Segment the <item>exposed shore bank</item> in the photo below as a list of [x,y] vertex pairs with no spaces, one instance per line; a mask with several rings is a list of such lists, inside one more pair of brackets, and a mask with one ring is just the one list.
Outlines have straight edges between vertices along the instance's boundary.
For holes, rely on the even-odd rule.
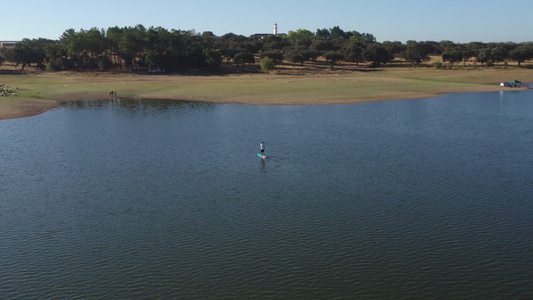
[[117,97],[130,98],[153,98],[213,102],[270,105],[301,105],[334,104],[435,97],[443,93],[505,91],[511,90],[499,86],[500,82],[516,79],[526,82],[533,82],[533,70],[527,68],[443,70],[422,68],[418,69],[406,68],[381,69],[342,73],[298,74],[246,74],[217,76],[143,75],[123,73],[48,73],[32,75],[0,75],[0,81],[14,89],[15,95],[0,98],[0,119],[27,117],[42,113],[59,105],[59,101],[66,100],[110,99],[109,91],[117,91]]

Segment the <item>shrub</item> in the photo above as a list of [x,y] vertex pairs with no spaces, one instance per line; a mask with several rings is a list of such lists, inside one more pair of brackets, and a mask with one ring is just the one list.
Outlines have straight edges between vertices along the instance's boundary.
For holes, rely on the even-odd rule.
[[261,52],[260,57],[262,59],[266,57],[268,57],[273,60],[279,62],[281,62],[283,59],[283,54],[279,51],[273,50],[269,50],[271,51],[265,51]]
[[46,71],[59,71],[62,69],[61,62],[61,61],[62,60],[53,58],[49,60],[49,62],[46,67]]
[[260,60],[260,65],[261,69],[267,71],[268,73],[272,70],[273,70],[275,66],[275,62],[270,57],[266,56]]

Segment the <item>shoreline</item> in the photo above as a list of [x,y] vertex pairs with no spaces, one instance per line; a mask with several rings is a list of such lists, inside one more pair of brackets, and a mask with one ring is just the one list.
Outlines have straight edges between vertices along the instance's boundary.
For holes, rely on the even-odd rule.
[[505,81],[517,78],[525,82],[533,82],[533,70],[529,69],[436,70],[432,69],[397,69],[393,68],[368,72],[357,72],[346,74],[333,73],[329,74],[244,74],[219,76],[117,74],[77,74],[47,73],[35,75],[14,75],[2,76],[1,80],[17,91],[16,95],[0,98],[0,120],[29,117],[37,115],[59,106],[60,101],[110,100],[109,91],[117,91],[117,98],[144,98],[258,105],[316,105],[356,103],[380,101],[431,98],[450,93],[486,92],[527,90],[532,88],[527,87],[511,88],[500,87],[498,81]]

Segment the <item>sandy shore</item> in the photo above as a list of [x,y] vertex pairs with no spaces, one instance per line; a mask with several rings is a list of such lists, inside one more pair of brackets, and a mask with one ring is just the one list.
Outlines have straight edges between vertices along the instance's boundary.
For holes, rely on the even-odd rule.
[[303,105],[353,103],[375,101],[434,97],[444,93],[469,92],[482,92],[510,90],[499,86],[500,82],[516,79],[526,82],[533,82],[533,70],[524,68],[492,69],[439,70],[427,68],[414,69],[410,68],[386,68],[379,70],[366,70],[343,73],[339,72],[312,74],[248,74],[217,76],[148,75],[100,73],[46,73],[34,75],[0,75],[0,82],[9,85],[17,94],[0,98],[0,119],[27,117],[42,113],[59,105],[61,100],[110,99],[109,91],[117,91],[117,97],[130,98],[151,98],[246,104],[275,105]]

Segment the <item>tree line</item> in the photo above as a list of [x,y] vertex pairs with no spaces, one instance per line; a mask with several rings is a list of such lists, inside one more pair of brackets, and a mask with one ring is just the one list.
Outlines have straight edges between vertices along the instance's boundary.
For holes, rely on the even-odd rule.
[[345,31],[337,26],[329,29],[317,29],[315,33],[305,29],[292,30],[286,35],[246,36],[229,33],[218,37],[211,32],[198,33],[193,30],[170,30],[160,27],[145,28],[142,24],[134,27],[111,27],[107,29],[92,28],[88,30],[67,29],[58,40],[40,39],[24,39],[11,48],[1,48],[0,53],[0,61],[10,61],[21,67],[32,65],[52,71],[106,71],[114,68],[133,70],[150,70],[165,72],[184,72],[193,70],[208,71],[217,71],[224,60],[243,68],[247,64],[254,64],[257,56],[261,58],[267,57],[275,63],[284,60],[294,64],[302,64],[315,61],[321,56],[332,65],[343,60],[358,63],[368,62],[373,66],[384,64],[396,58],[401,58],[417,65],[429,60],[429,56],[440,56],[453,67],[454,63],[473,59],[482,64],[490,66],[497,62],[512,60],[520,64],[527,60],[533,59],[533,43],[490,43],[474,42],[463,44],[446,41],[407,41],[406,43],[385,41],[380,44],[371,33],[360,33],[356,31]]

